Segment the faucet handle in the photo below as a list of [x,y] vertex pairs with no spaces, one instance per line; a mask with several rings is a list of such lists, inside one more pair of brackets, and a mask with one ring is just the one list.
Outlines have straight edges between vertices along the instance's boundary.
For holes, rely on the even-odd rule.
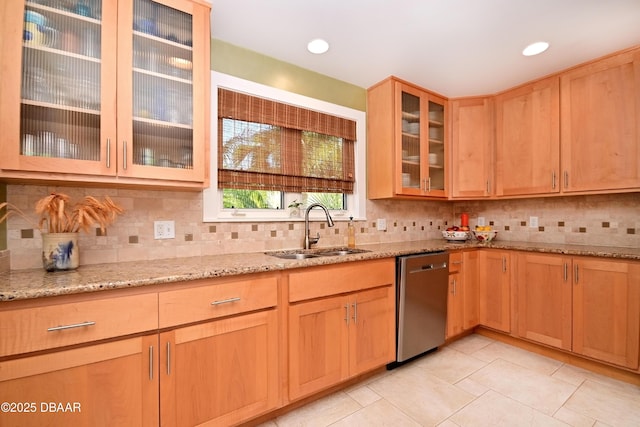
[[309,241],[310,245],[313,244],[317,244],[320,238],[320,236],[319,231],[316,236],[317,237],[309,237]]

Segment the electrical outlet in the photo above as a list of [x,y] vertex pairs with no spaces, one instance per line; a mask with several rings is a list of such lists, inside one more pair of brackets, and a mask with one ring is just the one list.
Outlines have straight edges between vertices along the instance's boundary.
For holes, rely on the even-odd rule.
[[483,217],[478,217],[477,221],[477,225],[479,226],[483,226],[487,225],[485,223],[485,218]]
[[175,238],[175,221],[154,221],[154,239],[171,239]]
[[387,227],[386,223],[386,219],[377,219],[376,223],[378,232],[379,231],[386,231]]
[[532,228],[538,228],[539,224],[538,221],[538,217],[534,216],[530,216],[529,219],[529,227]]

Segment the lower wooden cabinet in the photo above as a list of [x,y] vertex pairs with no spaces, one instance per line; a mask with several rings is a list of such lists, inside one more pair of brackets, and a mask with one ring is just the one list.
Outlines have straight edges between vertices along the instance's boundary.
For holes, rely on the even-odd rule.
[[486,249],[480,250],[479,265],[479,316],[480,324],[490,328],[506,332],[510,332],[511,328],[511,255],[509,251]]
[[[72,425],[77,426],[146,426],[237,425],[285,405],[395,360],[395,260],[391,258],[298,269],[287,272],[178,284],[159,291],[142,292],[140,301],[115,290],[114,302],[136,302],[153,320],[147,331],[133,324],[129,330],[117,322],[111,331],[131,333],[126,337],[113,335],[98,341],[84,328],[66,328],[66,332],[83,335],[66,347],[56,347],[56,340],[36,352],[15,355],[15,345],[0,347],[0,402],[10,402],[0,413],[0,426]],[[634,261],[525,252],[483,248],[451,253],[450,286],[448,337],[480,325],[506,332],[514,335],[627,369],[638,370],[640,354],[640,262]],[[19,319],[30,325],[38,322],[38,315],[46,306],[51,320],[56,306],[76,312],[101,297],[82,296],[66,297],[63,305],[40,301],[0,304],[1,320]],[[0,332],[18,323],[0,323]],[[2,335],[5,344],[12,342]]]
[[158,334],[149,335],[49,353],[0,362],[0,402],[6,402],[10,405],[0,411],[0,426],[38,427],[47,425],[90,426],[158,426],[159,420],[158,370],[155,361],[158,349]]
[[463,269],[462,252],[453,252],[449,254],[449,278],[447,304],[447,313],[446,336],[448,338],[458,335],[464,331],[464,302]]
[[349,332],[346,323],[349,319],[347,311],[350,303],[346,297],[339,296],[295,304],[289,307],[289,398],[293,400],[338,383],[348,377],[348,358]]
[[517,253],[517,272],[516,285],[517,293],[516,310],[518,318],[517,323],[517,334],[521,337],[544,344],[571,351],[572,345],[572,333],[571,329],[572,303],[571,257],[548,254],[526,253]]
[[626,368],[637,369],[639,364],[640,310],[640,263],[596,258],[576,257],[548,254],[518,253],[517,294],[518,336]]
[[458,251],[450,253],[449,262],[449,290],[447,306],[447,338],[451,338],[463,332],[474,328],[479,324],[478,307],[478,284],[479,272],[478,268],[479,250],[471,250],[469,251]]
[[480,321],[479,316],[479,282],[480,260],[480,255],[481,251],[477,250],[463,252],[463,263],[462,278],[464,286],[463,311],[463,329],[468,330],[472,329],[479,325]]
[[208,423],[215,425],[233,425],[276,408],[279,402],[278,343],[277,311],[272,309],[180,328],[160,334],[160,421],[162,426],[192,426]]
[[573,328],[573,352],[627,368],[637,369],[639,365],[640,335],[640,263],[581,257],[573,259]]
[[289,398],[294,400],[331,386],[356,375],[384,365],[395,359],[395,296],[394,287],[390,285],[374,289],[349,294],[292,304],[289,308]]

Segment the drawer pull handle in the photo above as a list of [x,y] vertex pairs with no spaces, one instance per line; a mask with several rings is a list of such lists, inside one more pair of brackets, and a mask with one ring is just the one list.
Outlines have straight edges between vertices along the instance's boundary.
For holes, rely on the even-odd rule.
[[349,324],[349,304],[345,304],[344,306],[345,310],[345,320],[347,327]]
[[123,169],[126,170],[127,168],[127,141],[123,141]]
[[106,167],[109,168],[110,168],[110,138],[107,138],[106,149]]
[[212,307],[213,306],[240,301],[240,297],[233,297],[227,299],[215,301],[211,302]]
[[150,346],[149,349],[149,378],[152,382],[153,378],[153,346]]
[[75,328],[86,327],[95,325],[97,323],[94,321],[88,321],[80,323],[67,325],[52,327],[51,327],[46,330],[49,332],[71,329]]
[[353,315],[353,320],[355,325],[357,325],[357,302],[356,302],[352,304],[354,314]]
[[167,342],[166,350],[167,358],[167,362],[166,371],[168,377],[171,373],[171,342]]

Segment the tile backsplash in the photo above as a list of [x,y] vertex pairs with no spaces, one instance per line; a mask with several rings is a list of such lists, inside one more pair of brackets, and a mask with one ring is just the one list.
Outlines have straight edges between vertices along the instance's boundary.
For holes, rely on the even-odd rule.
[[[229,253],[266,251],[301,247],[304,234],[304,222],[300,220],[283,222],[235,223],[230,222],[206,223],[202,221],[202,194],[197,192],[155,191],[143,190],[7,185],[7,200],[29,214],[38,199],[53,191],[65,192],[75,200],[89,194],[98,197],[109,195],[126,210],[103,236],[98,230],[80,234],[80,264],[108,263]],[[356,244],[441,238],[440,230],[452,224],[459,224],[460,212],[468,212],[473,227],[481,216],[499,232],[498,238],[505,240],[632,247],[640,247],[640,196],[637,192],[628,194],[581,196],[512,200],[449,202],[431,201],[367,201],[367,220],[356,222]],[[11,269],[40,268],[41,234],[28,222],[14,215],[7,223],[7,242]],[[337,220],[335,228],[330,228],[322,221],[311,223],[311,233],[320,232],[320,247],[347,245],[347,222]],[[175,220],[176,239],[153,240],[153,224],[154,220]],[[386,231],[377,230],[377,219],[386,219]],[[538,217],[538,227],[529,227],[530,216]]]

